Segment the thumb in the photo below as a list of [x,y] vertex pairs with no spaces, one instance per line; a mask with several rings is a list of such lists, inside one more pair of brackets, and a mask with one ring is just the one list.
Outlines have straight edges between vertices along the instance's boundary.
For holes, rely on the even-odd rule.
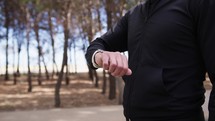
[[131,69],[128,68],[126,75],[131,75],[132,73]]

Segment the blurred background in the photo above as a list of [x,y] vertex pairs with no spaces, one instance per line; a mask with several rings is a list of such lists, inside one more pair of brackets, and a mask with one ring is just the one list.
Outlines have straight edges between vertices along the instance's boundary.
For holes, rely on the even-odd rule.
[[0,0],[0,85],[0,111],[26,110],[39,109],[46,109],[58,107],[66,108],[105,105],[117,105],[122,103],[122,99],[123,81],[119,78],[113,77],[103,70],[93,70],[88,67],[84,55],[87,47],[91,41],[102,34],[114,24],[118,21],[120,17],[124,15],[127,10],[133,6],[143,1],[139,0]]

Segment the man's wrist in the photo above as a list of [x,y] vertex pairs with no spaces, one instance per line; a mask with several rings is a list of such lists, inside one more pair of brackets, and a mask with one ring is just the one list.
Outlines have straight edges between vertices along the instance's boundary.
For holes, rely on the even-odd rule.
[[101,68],[101,66],[99,66],[96,62],[96,58],[95,57],[97,53],[103,53],[103,50],[99,49],[95,51],[92,56],[92,63],[95,68]]

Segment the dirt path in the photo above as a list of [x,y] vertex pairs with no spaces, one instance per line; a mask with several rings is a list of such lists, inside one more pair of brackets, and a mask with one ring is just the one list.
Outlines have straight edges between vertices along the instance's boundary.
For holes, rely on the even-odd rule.
[[[38,86],[36,81],[34,81],[33,86],[33,92],[30,93],[26,92],[27,88],[27,83],[25,77],[19,78],[18,85],[13,85],[13,81],[3,82],[1,80],[0,87],[0,111],[4,111],[25,110],[46,109],[49,109],[54,108],[54,95],[55,81],[44,81],[42,86]],[[61,90],[61,99],[62,103],[61,107],[64,108],[84,107],[89,106],[95,106],[112,105],[116,105],[118,104],[117,99],[113,100],[108,100],[108,96],[106,95],[102,95],[101,92],[101,88],[96,88],[94,86],[91,81],[87,80],[86,74],[81,74],[83,75],[72,76],[71,78],[70,85],[67,86],[63,83]],[[100,86],[101,87],[101,83]]]

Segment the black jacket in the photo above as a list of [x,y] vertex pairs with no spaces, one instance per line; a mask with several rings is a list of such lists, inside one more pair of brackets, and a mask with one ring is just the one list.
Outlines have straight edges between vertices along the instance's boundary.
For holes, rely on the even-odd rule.
[[[159,118],[166,117],[178,117],[183,116],[199,109],[204,102],[204,94],[205,90],[203,86],[203,82],[205,79],[205,73],[208,72],[211,82],[214,83],[215,79],[215,0],[150,0],[145,3],[136,6],[128,11],[119,21],[115,26],[105,34],[91,43],[87,51],[86,56],[88,62],[92,67],[91,58],[95,50],[100,49],[111,51],[128,51],[129,55],[129,66],[133,71],[132,75],[123,77],[125,81],[124,98],[124,109],[126,117],[155,117]],[[215,121],[215,87],[213,87],[209,104],[210,117],[209,121]]]

